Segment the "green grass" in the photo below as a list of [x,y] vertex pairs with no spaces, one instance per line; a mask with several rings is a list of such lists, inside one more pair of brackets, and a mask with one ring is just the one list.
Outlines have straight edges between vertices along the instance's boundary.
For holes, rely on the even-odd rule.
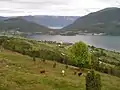
[[104,55],[102,54],[99,56],[97,57],[100,58],[101,61],[109,65],[109,66],[116,67],[114,66],[119,66],[120,62],[120,52],[117,52],[103,49],[99,48],[93,48],[95,49],[91,49],[96,53],[99,53],[100,55],[101,51],[105,54]]
[[[2,52],[0,52],[0,90],[85,90],[85,77],[86,73],[84,71],[84,74],[80,77],[73,75],[73,69],[70,65],[68,69],[65,69],[65,66],[65,65],[58,63],[56,68],[52,68],[53,63],[52,61],[48,61],[45,63],[44,63],[38,58],[36,63],[33,62],[31,57],[19,54],[20,53],[13,52],[6,50]],[[99,73],[101,74],[102,82],[102,90],[120,90],[120,78],[119,78],[105,74]],[[63,78],[61,75],[61,73],[60,75],[62,68],[63,70],[64,68],[66,73],[66,74]],[[47,71],[45,75],[40,74],[40,70],[41,70],[44,69]],[[8,65],[8,67],[5,66]],[[4,57],[4,61],[3,59]],[[19,68],[20,67],[22,68]]]
[[109,57],[105,57],[109,59],[106,60],[110,59],[108,60],[112,62],[117,62],[115,63],[120,62],[120,53],[118,53],[110,51],[104,51],[107,55]]

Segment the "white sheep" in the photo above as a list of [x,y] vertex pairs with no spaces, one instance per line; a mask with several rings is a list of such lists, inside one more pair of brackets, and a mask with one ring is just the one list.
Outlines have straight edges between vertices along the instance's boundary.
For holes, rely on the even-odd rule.
[[64,76],[65,75],[65,71],[63,69],[62,71],[62,75]]
[[6,67],[9,67],[7,64]]

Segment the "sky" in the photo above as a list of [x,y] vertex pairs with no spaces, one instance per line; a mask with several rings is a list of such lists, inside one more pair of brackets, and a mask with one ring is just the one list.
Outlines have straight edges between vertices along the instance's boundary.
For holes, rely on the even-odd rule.
[[109,7],[120,7],[120,0],[0,0],[0,16],[16,16],[33,15],[49,15],[66,16],[82,16],[88,14],[88,13],[93,12]]

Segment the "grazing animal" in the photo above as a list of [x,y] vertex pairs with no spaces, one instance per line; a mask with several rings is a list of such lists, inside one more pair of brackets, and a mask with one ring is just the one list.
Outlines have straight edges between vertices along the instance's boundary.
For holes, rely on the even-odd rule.
[[53,66],[53,68],[56,68],[56,63],[54,63]]
[[78,72],[78,76],[81,76],[82,75],[81,71],[79,74]]
[[45,74],[45,70],[41,70],[40,72],[41,74]]
[[76,73],[78,72],[74,71],[74,75],[78,74]]
[[63,69],[62,71],[62,75],[64,76],[65,75],[65,71]]
[[68,67],[68,65],[66,65],[66,70]]
[[9,67],[7,64],[6,67]]
[[44,58],[43,60],[44,64],[46,61]]
[[18,68],[21,69],[21,67]]
[[36,58],[34,57],[33,56],[33,61],[36,62]]

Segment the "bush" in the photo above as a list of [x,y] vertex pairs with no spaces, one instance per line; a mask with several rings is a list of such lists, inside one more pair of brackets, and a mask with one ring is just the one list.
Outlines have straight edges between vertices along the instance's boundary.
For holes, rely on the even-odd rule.
[[71,61],[72,59],[72,62],[76,65],[81,68],[88,66],[88,65],[90,61],[90,57],[89,59],[90,55],[88,50],[88,46],[84,43],[82,42],[78,42],[73,45],[68,49],[68,53],[70,58]]
[[95,74],[93,70],[92,70],[89,72],[88,73],[86,77],[86,90],[101,90],[101,79],[99,74]]
[[91,57],[91,68],[97,70],[99,70],[99,59],[98,61],[97,56],[96,58],[94,54],[92,54]]
[[100,74],[96,74],[95,77],[95,83],[96,89],[94,90],[101,90],[101,79]]

